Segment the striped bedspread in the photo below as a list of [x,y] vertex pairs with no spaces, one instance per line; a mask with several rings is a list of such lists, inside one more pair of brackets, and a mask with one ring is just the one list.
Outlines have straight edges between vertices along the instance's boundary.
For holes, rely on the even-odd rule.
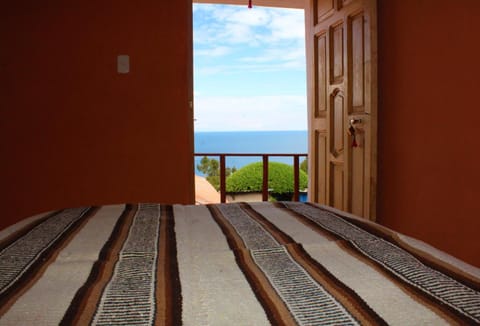
[[478,269],[461,262],[423,243],[396,233],[378,225],[332,209],[307,203],[282,202],[278,203],[239,203],[196,206],[148,204],[134,204],[76,208],[37,215],[0,232],[0,325],[181,325],[375,325],[380,324],[407,325],[480,324],[480,273]]

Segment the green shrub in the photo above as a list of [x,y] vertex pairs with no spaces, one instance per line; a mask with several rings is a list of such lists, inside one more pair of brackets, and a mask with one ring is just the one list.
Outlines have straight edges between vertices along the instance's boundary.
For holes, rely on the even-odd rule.
[[[220,187],[220,165],[218,160],[204,156],[201,160],[199,164],[197,164],[197,169],[205,174],[208,182],[218,191]],[[226,171],[225,173],[227,178],[231,173],[236,172],[236,167],[231,168],[226,166]]]
[[308,159],[304,159],[300,164],[300,169],[303,170],[308,176]]
[[[226,181],[226,188],[227,192],[239,193],[240,192],[261,192],[263,183],[262,175],[263,175],[263,162],[256,162],[245,166],[229,176]],[[270,191],[270,195],[277,200],[290,200],[294,190],[293,187],[293,166],[287,164],[276,162],[269,162],[268,187]],[[308,178],[305,172],[301,170],[299,171],[300,181],[299,183],[300,189],[306,188],[308,183]]]

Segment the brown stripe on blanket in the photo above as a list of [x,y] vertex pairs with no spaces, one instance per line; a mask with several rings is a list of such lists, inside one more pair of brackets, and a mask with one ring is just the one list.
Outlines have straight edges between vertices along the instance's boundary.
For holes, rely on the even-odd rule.
[[[328,211],[332,214],[353,224],[378,237],[396,245],[412,255],[413,256],[427,266],[438,271],[479,292],[480,292],[480,280],[472,275],[468,274],[452,265],[438,259],[429,254],[411,246],[400,238],[397,233],[382,226],[357,219]],[[309,204],[314,207],[323,209],[312,204]]]
[[349,287],[339,280],[322,265],[308,254],[300,244],[287,245],[287,249],[292,256],[308,273],[343,305],[362,325],[387,325],[384,319],[380,316],[355,292]]
[[[19,233],[21,237],[11,243],[0,252],[0,257],[5,256],[6,260],[0,264],[0,273],[4,279],[11,277],[9,283],[4,286],[0,298],[0,317],[5,314],[14,303],[38,281],[48,267],[55,261],[62,249],[66,247],[75,236],[83,227],[98,211],[100,207],[93,207],[91,208],[81,208],[65,210],[48,215],[46,219],[41,219],[41,223],[36,223],[31,227],[27,229],[30,231]],[[28,250],[28,254],[24,251],[25,257],[32,260],[22,262],[29,264],[22,266],[17,266],[19,270],[16,275],[9,275],[1,270],[13,268],[11,259],[22,253],[21,249]],[[37,240],[37,248],[30,247],[22,248],[18,241],[22,240],[26,237],[33,239],[40,236],[41,240]]]
[[410,295],[424,302],[429,302],[432,309],[438,312],[443,309],[450,319],[463,323],[480,323],[480,317],[480,293],[459,282],[453,278],[427,266],[422,267],[421,262],[408,252],[356,225],[347,220],[340,218],[339,215],[314,205],[309,205],[298,203],[284,202],[285,209],[295,211],[297,218],[312,220],[317,225],[315,229],[326,230],[346,241],[352,250],[360,254],[359,258],[366,263],[375,265],[382,270],[383,275],[387,275],[401,287],[408,289]]
[[138,205],[127,205],[119,218],[109,238],[101,250],[98,259],[94,264],[85,284],[78,290],[64,316],[60,325],[86,325],[90,323],[92,319],[102,292],[106,284],[110,279],[120,251],[126,239],[134,217],[138,209]]
[[462,270],[456,266],[442,260],[420,249],[416,248],[402,240],[398,235],[394,235],[392,241],[394,240],[396,245],[407,251],[421,261],[426,265],[443,273],[453,278],[480,293],[480,279]]
[[237,263],[250,285],[257,299],[262,306],[269,320],[272,325],[293,325],[297,324],[291,315],[288,309],[282,300],[263,273],[258,267],[253,260],[243,241],[229,222],[225,218],[217,205],[207,205],[213,218],[225,235],[230,248],[233,252]]
[[157,266],[159,229],[160,225],[161,208],[159,204],[139,204],[139,208],[134,218],[126,239],[119,253],[119,258],[114,267],[111,278],[104,288],[92,321],[95,325],[132,324],[152,325],[155,319],[156,297]]
[[46,215],[46,216],[40,218],[26,225],[25,226],[9,235],[4,239],[0,241],[0,252],[10,245],[18,239],[24,236],[32,230],[37,226],[56,215],[60,214],[64,210],[59,210]]
[[[475,322],[480,323],[480,282],[471,275],[461,271],[457,268],[419,250],[413,247],[401,240],[397,233],[382,226],[364,221],[327,210],[325,210],[331,214],[366,231],[367,232],[392,244],[400,248],[412,256],[430,269],[437,271],[443,274],[470,289],[477,292],[476,297],[476,303],[477,307],[470,310],[478,312],[474,316]],[[447,318],[445,310],[440,310],[440,307],[447,307],[450,312],[447,317],[463,323],[472,321],[469,317],[465,318],[464,313],[471,317],[471,311],[461,311],[459,317],[459,310],[450,305],[446,305],[435,296],[429,294],[429,302],[432,310],[433,310]],[[415,285],[405,282],[411,290],[418,294],[417,297],[421,294],[426,293]],[[319,207],[312,203],[307,204],[317,209],[324,210],[322,207]]]
[[319,228],[317,224],[311,220],[310,219],[302,218],[297,218],[302,216],[298,213],[292,210],[287,209],[283,203],[281,202],[274,202],[276,203],[272,203],[274,207],[276,207],[283,210],[290,215],[296,218],[299,222],[312,229],[313,229],[324,238],[325,238],[331,241],[336,241],[340,238],[337,235],[325,229],[321,228]]
[[329,272],[325,267],[315,260],[305,251],[301,245],[297,243],[289,236],[274,225],[266,218],[249,205],[245,203],[240,206],[253,218],[262,225],[277,239],[284,239],[283,243],[294,260],[306,270],[312,277],[318,283],[328,292],[334,296],[361,324],[378,325],[385,325],[387,324],[360,296]]
[[285,245],[290,244],[295,242],[290,236],[283,232],[277,227],[267,219],[255,210],[247,203],[240,203],[239,206],[253,219],[263,226],[277,241],[281,245]]
[[224,218],[223,214],[219,211],[218,206],[214,205],[207,205],[207,206],[215,221],[221,228],[224,235],[226,236],[227,242],[231,250],[235,251],[236,250],[243,250],[248,248],[242,239],[237,233],[232,225]]
[[161,219],[159,240],[159,253],[157,261],[156,304],[156,308],[155,325],[182,325],[182,306],[181,287],[178,267],[174,218],[173,209],[172,205],[162,205],[161,212]]
[[352,291],[346,290],[347,287],[329,273],[323,267],[323,272],[315,272],[313,267],[316,263],[305,252],[302,256],[301,250],[294,250],[295,245],[293,240],[247,204],[230,205],[219,205],[218,218],[231,225],[230,232],[236,232],[250,250],[248,256],[253,260],[245,267],[258,272],[257,278],[263,277],[263,281],[257,286],[264,286],[262,282],[267,282],[281,299],[297,323],[304,324],[328,323],[333,324],[354,324],[367,322],[371,324],[384,324],[382,318],[372,311],[364,301]]
[[349,241],[341,240],[335,243],[343,250],[360,261],[366,264],[385,277],[409,297],[420,305],[428,308],[452,325],[465,323],[462,318],[458,318],[456,314],[452,314],[441,308],[437,301],[433,301],[429,296],[425,296],[424,292],[414,287],[410,286],[404,282],[377,263],[373,261],[360,252]]

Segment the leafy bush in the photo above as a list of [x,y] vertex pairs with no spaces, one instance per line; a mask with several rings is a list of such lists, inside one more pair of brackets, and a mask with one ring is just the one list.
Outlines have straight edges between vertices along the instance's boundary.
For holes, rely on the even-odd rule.
[[[197,169],[205,174],[208,182],[218,191],[220,187],[220,165],[218,160],[204,156],[201,160],[199,164],[197,164]],[[231,173],[236,171],[235,167],[231,168],[226,166],[226,171],[225,173],[227,178]]]
[[[263,162],[256,162],[245,166],[229,176],[226,181],[226,188],[227,192],[232,192],[236,193],[243,192],[261,192],[263,181],[262,177],[263,173]],[[290,200],[294,190],[293,187],[293,178],[294,174],[293,170],[293,166],[287,164],[276,162],[269,162],[268,183],[271,196],[278,200]],[[301,170],[299,171],[300,181],[299,183],[300,189],[306,188],[308,183],[308,178],[305,172]]]
[[308,159],[304,159],[300,164],[300,169],[303,170],[308,176]]

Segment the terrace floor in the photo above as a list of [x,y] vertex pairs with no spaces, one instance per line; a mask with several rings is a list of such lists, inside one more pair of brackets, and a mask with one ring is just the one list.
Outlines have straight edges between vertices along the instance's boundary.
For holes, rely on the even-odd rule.
[[195,203],[199,204],[220,203],[220,195],[210,183],[203,177],[195,175]]

